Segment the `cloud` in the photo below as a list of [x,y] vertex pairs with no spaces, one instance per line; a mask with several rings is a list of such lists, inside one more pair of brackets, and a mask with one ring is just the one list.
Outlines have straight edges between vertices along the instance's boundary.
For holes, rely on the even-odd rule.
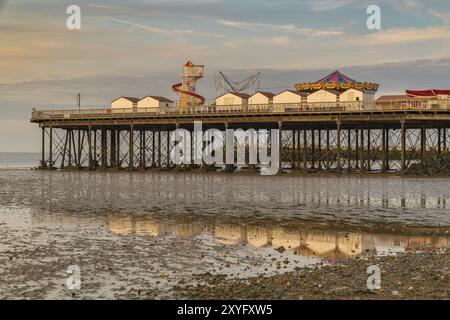
[[292,24],[282,25],[271,24],[255,23],[244,22],[240,21],[218,20],[217,23],[226,26],[245,30],[250,31],[270,31],[282,33],[288,33],[300,35],[310,36],[327,37],[340,36],[344,34],[344,32],[340,30],[321,30],[309,28],[303,28]]
[[439,19],[445,23],[450,23],[450,11],[445,11],[441,9],[438,10],[433,8],[428,9],[428,11],[431,15]]
[[169,30],[151,26],[141,24],[132,22],[126,20],[114,18],[113,17],[101,16],[101,18],[115,22],[132,26],[138,28],[143,29],[152,33],[161,34],[179,34],[184,35],[189,34],[193,34],[196,32],[188,29],[184,30],[179,30],[175,29],[173,30]]
[[364,36],[363,39],[357,39],[356,42],[366,45],[366,44],[379,45],[388,45],[403,44],[427,41],[438,40],[450,40],[450,28],[445,26],[441,26],[439,27],[411,28],[397,28],[379,31],[375,33]]
[[320,12],[334,10],[350,5],[355,3],[357,1],[351,0],[342,0],[338,1],[334,0],[315,0],[311,1],[307,1],[306,5],[310,11],[316,12]]

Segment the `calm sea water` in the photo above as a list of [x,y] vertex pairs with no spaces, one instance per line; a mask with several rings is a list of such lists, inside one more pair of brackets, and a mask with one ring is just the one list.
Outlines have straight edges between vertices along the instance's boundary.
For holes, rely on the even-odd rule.
[[38,166],[41,159],[41,153],[8,153],[0,152],[0,169],[13,168],[32,168]]

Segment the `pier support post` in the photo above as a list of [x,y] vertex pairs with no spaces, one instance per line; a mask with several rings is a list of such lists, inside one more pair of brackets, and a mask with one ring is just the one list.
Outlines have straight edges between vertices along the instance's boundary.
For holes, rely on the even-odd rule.
[[361,128],[360,131],[360,151],[359,156],[360,160],[359,169],[361,172],[364,172],[366,168],[365,163],[365,155],[364,136],[364,128]]
[[88,127],[88,168],[90,171],[93,167],[92,147],[92,129],[90,124]]
[[121,168],[121,141],[120,137],[121,131],[122,130],[118,129],[116,131],[116,151],[115,153],[116,157],[115,164],[118,170],[119,169]]
[[81,137],[81,128],[78,128],[78,132],[77,149],[78,147],[77,154],[77,166],[79,170],[81,166],[82,144]]
[[101,163],[102,169],[106,169],[107,167],[107,140],[106,133],[107,135],[106,129],[101,129]]
[[440,155],[442,151],[442,145],[441,147],[442,139],[442,132],[441,128],[438,128],[438,147],[437,145],[438,149],[438,154]]
[[152,160],[152,167],[156,167],[156,136],[156,131],[154,130],[152,130],[152,142],[151,146]]
[[297,153],[296,155],[297,149],[296,151],[297,146],[296,141],[296,137],[297,131],[294,129],[292,132],[292,147],[290,151],[290,152],[292,156],[292,169],[297,169]]
[[421,130],[421,164],[423,164],[425,163],[426,149],[426,130],[425,126],[422,126],[420,130]]
[[146,131],[144,130],[140,130],[140,168],[141,170],[145,170],[146,166]]
[[318,150],[318,169],[321,170],[322,170],[322,161],[323,163],[322,154],[322,132],[320,128],[318,131],[318,146],[317,144]]
[[382,144],[381,156],[382,160],[381,171],[384,172],[385,172],[387,168],[386,153],[387,152],[386,147],[386,141],[387,139],[386,134],[386,130],[384,127],[382,130],[382,140],[381,144]]
[[326,131],[326,171],[329,171],[330,169],[330,160],[331,156],[330,139],[330,131],[328,128]]
[[311,169],[315,169],[315,160],[316,162],[315,155],[315,131],[313,128],[311,131]]
[[162,164],[161,157],[161,130],[158,130],[158,144],[157,151],[158,149],[157,158],[157,167],[160,168],[161,168]]
[[69,132],[70,131],[66,130],[65,139],[63,149],[62,158],[60,168],[63,169],[64,169],[65,165],[65,160],[67,149],[67,145],[69,136]]
[[406,168],[406,127],[405,122],[403,119],[401,122],[401,171],[404,171]]
[[171,168],[170,155],[170,136],[171,132],[169,128],[168,128],[166,132],[167,133],[166,138],[166,163],[167,169],[169,169]]
[[116,154],[117,149],[116,148],[116,130],[112,129],[110,131],[110,165],[111,167],[115,167],[117,166],[116,159],[117,159]]
[[302,167],[304,171],[308,170],[307,157],[308,147],[307,130],[306,126],[304,126],[303,131],[303,165]]
[[41,168],[45,168],[46,167],[45,152],[45,136],[46,132],[45,131],[45,127],[42,127],[42,153],[41,164]]
[[53,168],[53,130],[52,126],[50,126],[49,131],[49,163],[48,165],[50,169]]
[[447,152],[447,129],[445,128],[443,128],[443,148],[444,152]]
[[348,167],[347,170],[350,171],[352,170],[352,153],[351,136],[351,129],[348,129],[347,132],[347,158],[348,156],[347,163]]
[[371,129],[367,129],[367,162],[366,171],[371,171],[372,169],[372,159],[371,142]]
[[93,131],[94,136],[93,139],[93,167],[96,169],[98,161],[97,163],[97,131],[95,128]]
[[129,131],[129,170],[133,170],[134,168],[134,128],[133,124],[130,124]]
[[[282,151],[282,137],[283,123],[284,122],[280,121],[278,123],[279,136],[278,134],[278,144],[279,168],[278,173],[282,173],[283,164]],[[271,147],[271,151],[272,153],[272,149]]]
[[341,138],[341,122],[339,119],[336,124],[337,126],[336,133],[336,137],[337,155],[337,172],[340,173],[342,169],[342,161],[341,163],[342,157]]

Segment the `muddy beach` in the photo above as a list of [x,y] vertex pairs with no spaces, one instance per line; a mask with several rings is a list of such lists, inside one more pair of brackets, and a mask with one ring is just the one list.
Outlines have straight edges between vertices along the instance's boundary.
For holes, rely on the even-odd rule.
[[[296,299],[337,298],[363,299],[382,298],[414,298],[448,299],[448,259],[450,215],[450,193],[446,178],[371,177],[367,176],[281,176],[271,177],[160,172],[156,173],[47,172],[26,170],[0,170],[0,297],[4,299],[116,299],[258,298]],[[368,275],[365,270],[372,263],[380,264],[382,274],[382,290],[368,293],[365,285]],[[80,267],[81,289],[68,288],[69,266]]]

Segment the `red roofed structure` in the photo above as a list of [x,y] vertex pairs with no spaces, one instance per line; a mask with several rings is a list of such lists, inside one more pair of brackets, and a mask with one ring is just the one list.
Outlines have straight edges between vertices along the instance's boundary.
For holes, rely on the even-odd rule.
[[450,90],[445,90],[432,89],[428,90],[418,90],[420,91],[412,90],[406,90],[406,94],[409,96],[420,98],[431,98],[436,97],[436,98],[441,95],[443,95],[450,96]]

